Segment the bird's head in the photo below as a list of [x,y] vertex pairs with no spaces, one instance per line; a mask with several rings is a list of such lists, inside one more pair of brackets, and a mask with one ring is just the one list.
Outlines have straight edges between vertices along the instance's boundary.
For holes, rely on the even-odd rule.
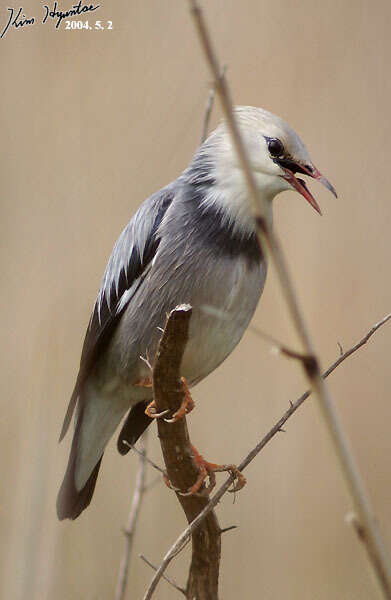
[[[305,146],[299,137],[288,124],[278,117],[267,111],[259,108],[244,106],[235,108],[235,113],[255,178],[258,188],[264,195],[266,199],[271,200],[281,191],[295,189],[321,214],[319,206],[309,190],[304,180],[295,175],[299,173],[306,175],[319,181],[336,196],[336,192],[333,187],[314,165]],[[235,178],[232,174],[236,173],[236,180],[243,179],[238,157],[232,143],[227,125],[223,123],[214,131],[219,148],[218,154],[220,158],[217,169],[222,177],[227,176],[231,173],[231,181]]]

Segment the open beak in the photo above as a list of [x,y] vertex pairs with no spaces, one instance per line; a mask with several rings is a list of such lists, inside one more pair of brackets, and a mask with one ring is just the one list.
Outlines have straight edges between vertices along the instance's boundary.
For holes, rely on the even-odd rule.
[[307,175],[317,180],[321,183],[337,198],[337,194],[334,188],[331,184],[315,167],[308,165],[303,165],[287,159],[275,159],[284,172],[283,178],[290,183],[313,207],[319,214],[322,214],[319,205],[307,187],[306,182],[302,179],[296,177],[295,173],[299,172]]

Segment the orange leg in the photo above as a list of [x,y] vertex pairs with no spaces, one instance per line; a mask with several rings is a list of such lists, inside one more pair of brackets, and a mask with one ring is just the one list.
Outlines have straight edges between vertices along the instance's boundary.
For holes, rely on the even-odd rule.
[[186,492],[182,492],[172,486],[172,485],[165,474],[164,479],[167,486],[176,491],[181,495],[186,496],[197,494],[206,478],[209,477],[209,485],[205,488],[208,494],[212,491],[216,484],[216,472],[228,472],[235,477],[236,482],[229,491],[232,493],[240,490],[246,485],[246,479],[236,466],[231,464],[225,465],[220,465],[208,462],[204,459],[192,444],[193,457],[194,461],[199,469],[199,476],[194,485],[189,488]]
[[[156,412],[156,405],[153,400],[147,407],[145,411],[145,414],[152,419],[155,418],[159,418],[167,414],[170,410],[165,410],[159,413]],[[133,384],[133,385],[141,387],[152,388],[153,384],[151,378],[142,378]]]
[[178,421],[193,410],[195,406],[194,400],[193,400],[187,383],[184,377],[181,377],[181,382],[184,392],[184,398],[179,408],[170,419],[164,419],[168,423],[174,423]]
[[[191,396],[186,380],[182,376],[181,380],[181,384],[184,390],[184,398],[178,410],[174,414],[171,418],[164,420],[168,423],[174,423],[180,420],[194,408],[194,402]],[[170,410],[166,410],[159,413],[156,412],[156,405],[154,400],[146,407],[145,414],[151,418],[159,418],[167,414]],[[150,380],[141,380],[141,384],[139,381],[134,385],[142,385],[145,387],[149,387],[153,384],[148,382]]]

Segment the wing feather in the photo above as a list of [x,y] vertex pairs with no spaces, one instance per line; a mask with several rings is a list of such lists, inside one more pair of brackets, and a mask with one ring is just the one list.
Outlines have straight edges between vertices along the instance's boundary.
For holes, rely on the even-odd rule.
[[74,390],[66,413],[60,436],[60,442],[68,429],[77,402],[80,397],[83,386],[94,364],[105,348],[123,312],[134,293],[142,281],[142,277],[155,254],[160,241],[157,232],[166,211],[175,196],[175,182],[152,195],[144,202],[118,238],[106,267],[85,337],[81,356],[80,367]]

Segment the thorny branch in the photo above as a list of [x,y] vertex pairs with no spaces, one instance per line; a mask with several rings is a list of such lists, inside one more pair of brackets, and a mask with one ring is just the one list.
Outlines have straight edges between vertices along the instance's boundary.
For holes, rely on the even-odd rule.
[[[178,410],[184,397],[184,391],[180,375],[181,362],[187,340],[189,323],[192,311],[190,305],[177,306],[169,315],[158,349],[153,370],[153,381],[154,399],[158,414],[168,409],[172,414]],[[192,557],[185,597],[200,600],[216,600],[217,596],[221,544],[220,529],[216,515],[211,510],[192,537]],[[197,481],[199,474],[198,468],[193,460],[193,453],[187,428],[186,417],[174,423],[165,422],[165,419],[158,419],[157,426],[168,478],[174,489],[185,491]],[[201,492],[205,489],[203,485],[198,495],[185,496],[177,493],[178,499],[186,515],[188,522],[192,522],[208,503],[209,498]]]
[[298,353],[302,355],[301,365],[318,402],[319,407],[333,446],[347,487],[350,493],[354,508],[367,542],[368,558],[373,568],[384,597],[391,600],[391,569],[385,546],[377,526],[369,497],[362,480],[328,391],[321,374],[319,363],[309,331],[300,308],[279,240],[272,228],[268,218],[267,202],[258,191],[255,179],[234,113],[230,90],[225,75],[221,73],[218,60],[206,24],[202,11],[197,0],[188,0],[190,9],[206,61],[212,73],[235,150],[239,159],[248,188],[258,232],[259,241],[264,252],[269,254],[277,275],[283,296],[286,302],[301,347]]
[[[204,519],[218,504],[233,482],[233,478],[231,474],[216,492],[202,511],[181,534],[167,552],[152,581],[145,595],[143,600],[150,600],[155,589],[164,572],[171,561],[185,546],[188,541],[191,534],[197,529]],[[250,464],[261,451],[281,430],[283,426],[305,401],[311,394],[311,390],[307,390],[294,402],[290,402],[289,408],[270,430],[239,464],[238,468],[242,471]],[[377,330],[391,319],[391,312],[373,326],[362,339],[348,350],[338,357],[336,361],[330,365],[326,371],[321,375],[323,379],[327,378],[338,366],[367,343]],[[366,545],[367,541],[362,529],[359,525],[355,514],[351,521],[362,542]]]

